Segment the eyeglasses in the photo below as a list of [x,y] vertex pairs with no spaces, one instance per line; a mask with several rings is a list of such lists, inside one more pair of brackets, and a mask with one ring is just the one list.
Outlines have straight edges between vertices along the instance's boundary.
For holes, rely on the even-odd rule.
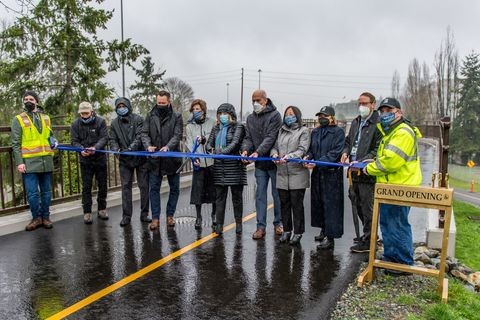
[[358,102],[358,106],[366,106],[372,103],[373,102]]

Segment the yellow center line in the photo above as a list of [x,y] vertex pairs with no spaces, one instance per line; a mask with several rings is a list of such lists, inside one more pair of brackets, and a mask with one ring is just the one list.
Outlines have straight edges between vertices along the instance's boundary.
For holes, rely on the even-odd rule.
[[[162,266],[172,260],[186,253],[208,241],[218,236],[215,232],[208,235],[174,252],[124,278],[113,284],[99,291],[94,293],[65,309],[47,318],[47,320],[53,320],[62,319],[74,313],[100,299],[123,287]],[[243,223],[256,216],[256,211],[242,218]],[[233,223],[223,228],[225,232],[235,227],[235,223]],[[274,204],[270,204],[267,208],[267,210],[272,208]]]

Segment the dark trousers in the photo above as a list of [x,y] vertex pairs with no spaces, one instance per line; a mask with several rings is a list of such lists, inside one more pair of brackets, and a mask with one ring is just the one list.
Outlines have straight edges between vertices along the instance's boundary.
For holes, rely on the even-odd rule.
[[374,195],[375,184],[371,183],[367,183],[357,182],[353,181],[352,185],[349,188],[349,192],[348,194],[351,201],[352,206],[352,210],[356,210],[358,216],[362,222],[363,228],[364,237],[366,241],[369,241],[371,232],[372,215],[373,211]]
[[[216,214],[217,224],[224,225],[226,204],[229,186],[224,186],[216,185]],[[243,214],[243,185],[231,185],[230,188],[232,196],[232,201],[235,221],[239,223],[242,218]]]
[[[281,210],[283,227],[285,232],[292,232],[292,224],[293,226],[293,230],[295,234],[303,234],[305,230],[304,206],[303,202],[304,202],[305,189],[289,190],[278,189],[281,205]],[[292,221],[292,215],[293,217],[293,224]]]
[[102,163],[95,163],[81,163],[82,187],[82,197],[83,213],[92,213],[92,188],[93,180],[94,176],[96,179],[98,190],[97,196],[97,200],[98,210],[105,210],[107,205],[106,201],[107,195],[107,166],[106,162]]
[[122,188],[122,206],[123,216],[131,217],[133,209],[132,196],[132,190],[133,178],[136,171],[137,184],[140,190],[141,216],[148,216],[149,208],[149,179],[146,164],[143,164],[136,167],[131,167],[120,164],[119,168]]
[[[152,219],[159,219],[160,215],[161,207],[161,199],[160,195],[161,185],[163,177],[162,175],[156,175],[150,172],[149,175],[149,185],[150,189],[149,192],[151,205],[152,215]],[[166,208],[166,216],[174,216],[179,197],[180,191],[180,174],[175,174],[171,175],[167,175],[170,190]]]

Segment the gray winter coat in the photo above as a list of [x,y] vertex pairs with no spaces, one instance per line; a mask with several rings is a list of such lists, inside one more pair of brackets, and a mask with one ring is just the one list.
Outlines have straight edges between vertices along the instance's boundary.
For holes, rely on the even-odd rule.
[[[206,117],[204,122],[198,123],[193,120],[187,124],[185,129],[186,133],[186,147],[190,153],[192,150],[196,137],[200,136],[205,138],[204,143],[199,145],[195,153],[206,153],[205,144],[208,139],[210,134],[212,130],[216,124],[214,119]],[[210,158],[200,158],[200,167],[207,167],[213,165],[214,160]]]
[[[279,132],[278,137],[274,146],[271,151],[271,156],[276,155],[280,157],[286,156],[290,159],[296,158],[301,160],[306,154],[310,145],[310,133],[308,129],[295,123],[290,127],[283,125]],[[310,171],[300,163],[288,162],[286,163],[277,165],[277,174],[276,187],[279,189],[288,190],[305,189],[310,186]]]

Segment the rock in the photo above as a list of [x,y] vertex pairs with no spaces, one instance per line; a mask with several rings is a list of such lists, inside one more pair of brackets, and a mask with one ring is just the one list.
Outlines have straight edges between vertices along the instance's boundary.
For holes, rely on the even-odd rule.
[[428,249],[430,250],[426,250],[428,251],[424,253],[431,258],[435,258],[439,257],[440,253],[438,250],[432,249]]
[[[444,271],[445,273],[449,273],[450,271],[449,265],[446,262],[445,264]],[[438,261],[438,262],[434,264],[437,270],[440,270],[440,261]],[[440,260],[439,258],[438,260]]]
[[466,289],[471,292],[475,292],[475,287],[473,287],[473,286],[469,284],[465,284],[464,287]]
[[420,267],[424,267],[425,266],[423,262],[421,261],[416,261],[415,260],[414,265]]
[[415,249],[414,254],[416,254],[420,255],[429,251],[428,247],[424,246],[420,246]]
[[425,265],[430,264],[431,266],[432,262],[431,260],[425,253],[421,253],[419,257],[417,257],[419,258],[414,260],[419,261],[420,261],[424,263]]
[[440,264],[440,259],[436,258],[431,258],[432,264],[433,265],[437,266],[435,265]]
[[458,270],[464,274],[468,275],[469,274],[473,273],[473,270],[468,267],[464,265],[459,265],[458,268]]
[[480,272],[474,272],[476,273],[472,273],[467,276],[467,281],[472,285],[475,287],[478,286],[480,286]]
[[451,273],[454,277],[459,279],[465,282],[468,282],[468,276],[463,273],[459,271],[461,270],[453,270]]

